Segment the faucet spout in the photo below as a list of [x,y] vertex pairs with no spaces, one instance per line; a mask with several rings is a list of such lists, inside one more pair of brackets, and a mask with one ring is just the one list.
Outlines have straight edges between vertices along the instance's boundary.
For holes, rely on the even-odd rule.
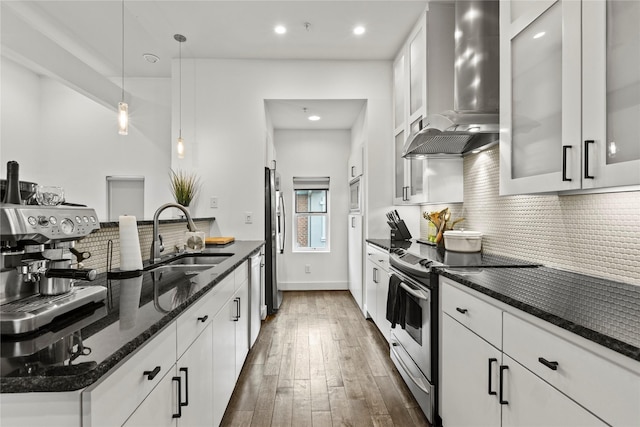
[[158,208],[154,214],[153,221],[153,238],[150,253],[150,262],[155,263],[160,261],[160,249],[161,245],[159,233],[159,216],[166,208],[176,208],[182,211],[186,215],[188,229],[193,232],[197,231],[196,227],[188,210],[182,205],[175,203],[166,203]]

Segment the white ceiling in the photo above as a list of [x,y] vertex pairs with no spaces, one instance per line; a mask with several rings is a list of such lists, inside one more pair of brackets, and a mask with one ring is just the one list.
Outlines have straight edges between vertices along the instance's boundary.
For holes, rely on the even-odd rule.
[[[265,105],[274,128],[290,130],[310,129],[314,130],[321,129],[338,129],[342,130],[351,128],[365,105],[366,100],[265,100]],[[316,115],[322,119],[318,121],[311,121],[307,119],[311,115]]]
[[[179,43],[172,38],[176,33],[184,35],[188,40],[182,44],[182,58],[302,59],[311,60],[392,60],[427,4],[426,0],[352,1],[305,0],[285,1],[214,1],[126,0],[124,4],[125,28],[125,77],[169,77],[171,73],[171,59],[178,57]],[[101,76],[117,81],[122,72],[122,4],[121,0],[29,1],[2,0],[1,4],[2,54],[44,74],[55,74],[63,81],[66,73]],[[314,126],[320,128],[330,122],[331,113],[344,122],[344,117],[353,117],[354,103],[349,101],[339,102],[327,107],[325,100],[314,105],[326,109],[325,118]],[[279,112],[289,109],[297,110],[300,105],[285,101],[271,104],[274,127],[293,128],[301,126],[279,119],[286,116]],[[143,59],[143,53],[152,53],[161,59],[153,65]],[[278,24],[288,26],[286,35],[276,35],[272,29]],[[356,37],[351,30],[357,25],[366,26],[366,34]],[[331,120],[332,126],[339,122]]]

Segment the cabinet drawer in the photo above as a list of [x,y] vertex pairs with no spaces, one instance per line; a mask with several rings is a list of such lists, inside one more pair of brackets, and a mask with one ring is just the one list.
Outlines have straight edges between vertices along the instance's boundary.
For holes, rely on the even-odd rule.
[[177,327],[177,357],[179,358],[193,342],[196,338],[207,326],[211,321],[213,317],[211,291],[203,296],[191,307],[181,314],[176,321]]
[[[610,361],[533,324],[522,320],[505,312],[504,321],[503,351],[518,362],[559,390],[610,424],[623,426],[640,425],[640,376]],[[557,363],[555,371],[546,365],[539,358],[545,359],[551,367]],[[549,328],[556,328],[552,324]]]
[[450,285],[446,279],[441,279],[442,283],[442,311],[448,314],[455,319],[480,336],[498,349],[502,349],[502,311],[498,308]]
[[373,262],[379,268],[385,271],[389,270],[389,253],[379,249],[372,246],[373,245],[367,245],[367,259]]
[[209,307],[212,314],[214,316],[218,313],[227,302],[231,298],[235,292],[235,287],[234,272],[228,275],[219,283],[214,286],[210,292],[211,296],[209,297],[210,301]]
[[235,290],[239,289],[239,287],[243,284],[248,281],[248,262],[245,261],[239,266],[234,270],[235,280]]
[[[111,373],[104,379],[86,388],[82,393],[82,426],[90,427],[122,425],[127,419],[174,365],[176,360],[176,325],[172,323],[129,357],[112,369]],[[154,374],[144,375],[145,371],[149,372],[157,370]]]

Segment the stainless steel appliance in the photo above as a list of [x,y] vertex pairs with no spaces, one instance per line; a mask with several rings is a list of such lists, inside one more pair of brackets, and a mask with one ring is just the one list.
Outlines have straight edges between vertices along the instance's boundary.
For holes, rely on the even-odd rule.
[[95,210],[86,207],[25,205],[9,203],[0,203],[0,334],[13,335],[34,331],[48,324],[62,315],[90,303],[105,300],[106,288],[99,286],[89,286],[75,285],[78,280],[94,280],[97,271],[81,268],[81,262],[91,255],[87,252],[80,252],[74,249],[75,242],[100,228]]
[[279,308],[282,300],[282,291],[279,290],[277,274],[277,267],[281,257],[284,252],[286,221],[284,199],[282,192],[280,190],[280,174],[275,169],[265,168],[265,263],[265,301],[267,308],[267,314],[275,314]]
[[392,247],[390,251],[390,299],[394,283],[397,289],[396,299],[400,298],[402,311],[398,316],[401,320],[391,329],[391,358],[431,424],[437,426],[442,424],[437,411],[438,403],[438,386],[439,364],[438,353],[439,331],[438,317],[439,307],[439,290],[438,275],[433,268],[442,268],[466,274],[472,274],[483,268],[504,267],[537,267],[537,265],[505,257],[482,253],[466,253],[450,252],[436,246],[415,241],[392,241]]

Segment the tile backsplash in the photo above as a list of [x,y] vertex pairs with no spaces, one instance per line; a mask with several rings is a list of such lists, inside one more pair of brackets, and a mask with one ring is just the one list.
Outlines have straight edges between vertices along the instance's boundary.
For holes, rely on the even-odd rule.
[[[83,262],[85,268],[95,269],[100,273],[106,272],[108,256],[107,247],[110,240],[113,242],[112,269],[119,268],[120,262],[119,227],[114,227],[103,227],[98,231],[77,242],[75,246],[78,250],[91,252],[92,256],[87,260]],[[160,233],[163,238],[164,254],[169,254],[176,251],[176,245],[183,246],[184,244],[185,232],[188,231],[185,223],[180,222],[178,223],[170,223],[160,224]],[[138,232],[142,257],[143,261],[149,259],[150,249],[152,241],[153,227],[151,224],[139,225],[138,226]],[[202,221],[194,220],[197,229],[204,232],[208,237],[210,230],[210,221],[206,220]]]
[[[483,251],[534,261],[552,267],[633,284],[640,285],[640,191],[612,193],[571,195],[533,195],[499,196],[499,149],[497,146],[478,154],[467,156],[464,160],[464,204],[450,204],[453,218],[462,217],[466,219],[457,227],[483,232]],[[421,238],[426,238],[428,231],[428,222],[421,218],[420,229]],[[422,206],[420,212],[438,210],[442,206]]]

